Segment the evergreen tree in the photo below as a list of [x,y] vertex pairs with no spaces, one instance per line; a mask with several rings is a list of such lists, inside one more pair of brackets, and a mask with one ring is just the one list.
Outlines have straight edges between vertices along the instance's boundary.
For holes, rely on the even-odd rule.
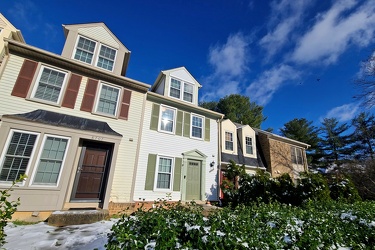
[[370,115],[370,113],[362,112],[352,120],[352,124],[354,128],[353,139],[355,142],[356,148],[359,153],[358,156],[361,156],[358,158],[366,158],[371,157],[372,161],[374,158],[374,154],[375,132],[375,119],[374,115]]
[[322,138],[320,142],[320,146],[323,151],[326,163],[334,163],[340,165],[343,161],[348,159],[348,157],[352,154],[352,150],[351,146],[352,142],[352,135],[344,133],[348,133],[349,125],[345,123],[339,125],[337,118],[325,118],[320,129],[322,133]]
[[262,122],[266,120],[266,118],[263,114],[263,106],[260,106],[255,103],[250,101],[249,97],[236,94],[232,94],[222,98],[217,102],[204,102],[200,103],[200,106],[220,113],[224,114],[226,119],[230,119],[233,123],[234,122],[251,125],[251,127],[260,128]]
[[309,121],[304,118],[296,118],[284,124],[284,127],[280,129],[282,135],[288,138],[302,142],[310,145],[310,147],[306,150],[307,158],[309,164],[316,164],[318,160],[321,156],[319,153],[319,149],[318,145],[320,140],[318,134],[320,129],[312,125],[313,121]]

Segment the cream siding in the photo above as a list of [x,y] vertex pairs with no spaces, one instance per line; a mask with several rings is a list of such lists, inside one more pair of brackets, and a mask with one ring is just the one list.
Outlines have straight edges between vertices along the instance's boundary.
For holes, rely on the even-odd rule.
[[78,29],[78,33],[82,35],[104,43],[114,48],[119,49],[120,46],[118,42],[112,37],[104,27],[98,26],[97,27],[93,27],[81,28]]
[[182,69],[178,69],[178,70],[171,72],[170,75],[171,77],[175,77],[180,79],[184,79],[183,80],[192,84],[195,85],[196,80],[192,77],[190,77],[192,76],[185,71],[187,70]]
[[43,104],[17,97],[11,96],[11,93],[24,59],[22,57],[11,55],[8,63],[0,80],[0,92],[3,96],[0,99],[0,114],[13,114],[24,113],[40,109],[91,119],[107,122],[112,129],[123,135],[119,148],[116,164],[111,166],[115,171],[111,196],[111,200],[118,202],[127,202],[131,200],[130,195],[137,148],[138,136],[140,130],[142,107],[143,103],[144,93],[141,93],[133,91],[131,97],[131,101],[129,113],[129,120],[116,119],[80,111],[80,107],[87,81],[87,77],[83,77],[77,99],[76,104],[74,109],[72,109]]
[[[202,199],[217,200],[217,169],[216,165],[218,161],[217,155],[218,143],[217,122],[213,119],[210,120],[210,142],[206,141],[198,140],[176,135],[150,130],[150,121],[153,102],[147,101],[146,104],[144,119],[142,128],[143,128],[141,144],[135,184],[134,201],[152,201],[163,198],[166,198],[167,193],[170,193],[172,200],[176,201],[182,199],[182,195],[181,191],[151,191],[145,190],[145,185],[147,168],[148,156],[150,154],[155,154],[183,158],[182,154],[194,150],[198,150],[207,156],[204,167],[205,175],[205,181],[204,192],[206,197]],[[186,171],[186,166],[182,166],[182,176]],[[215,161],[215,166],[210,168],[210,162]],[[181,190],[183,190],[184,178],[182,178],[181,186]]]

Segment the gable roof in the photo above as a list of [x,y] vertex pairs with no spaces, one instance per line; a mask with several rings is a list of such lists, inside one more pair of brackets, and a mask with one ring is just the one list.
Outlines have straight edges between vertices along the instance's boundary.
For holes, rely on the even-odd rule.
[[259,134],[263,134],[267,136],[269,138],[280,141],[293,145],[308,149],[310,146],[311,145],[302,142],[285,137],[278,135],[274,134],[270,132],[255,128],[253,128],[256,133]]
[[183,70],[194,80],[194,84],[198,85],[198,88],[201,88],[202,86],[191,74],[184,66],[180,67],[179,67],[167,70],[162,70],[159,74],[151,88],[151,91],[154,91],[158,86],[160,82],[160,80],[163,76],[168,74],[169,73],[181,70]]
[[24,43],[25,43],[25,41],[21,32],[21,31],[14,26],[0,13],[0,23],[4,23],[5,25],[5,26],[9,27],[12,32],[12,38],[17,41]]

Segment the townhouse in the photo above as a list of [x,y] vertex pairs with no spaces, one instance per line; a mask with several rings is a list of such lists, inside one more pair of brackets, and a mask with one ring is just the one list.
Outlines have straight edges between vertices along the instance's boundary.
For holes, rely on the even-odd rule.
[[34,216],[44,220],[52,211],[84,208],[107,209],[110,200],[116,202],[132,202],[132,186],[135,176],[134,167],[137,159],[143,113],[146,95],[149,85],[124,77],[128,64],[130,52],[103,23],[84,24],[63,26],[66,41],[61,56],[34,47],[13,39],[4,39],[4,47],[5,55],[1,63],[0,94],[0,188],[7,188],[24,173],[29,177],[12,192],[13,197],[21,197],[21,204],[18,209],[25,217]]

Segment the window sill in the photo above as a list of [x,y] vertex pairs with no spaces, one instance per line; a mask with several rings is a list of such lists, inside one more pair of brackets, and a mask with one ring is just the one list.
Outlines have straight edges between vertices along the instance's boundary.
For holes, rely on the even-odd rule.
[[47,101],[41,99],[33,98],[26,98],[27,101],[30,101],[38,103],[47,105],[60,108],[61,106],[61,104],[60,103],[56,103]]

